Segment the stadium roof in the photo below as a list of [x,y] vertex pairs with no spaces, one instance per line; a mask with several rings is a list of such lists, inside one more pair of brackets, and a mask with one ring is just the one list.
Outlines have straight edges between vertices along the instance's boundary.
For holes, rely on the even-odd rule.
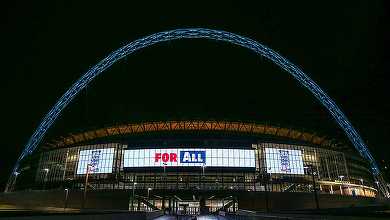
[[267,135],[305,142],[327,148],[339,148],[343,146],[340,143],[326,137],[304,131],[301,131],[294,129],[262,124],[243,122],[219,121],[205,121],[197,120],[195,121],[170,121],[148,122],[137,123],[118,125],[101,128],[73,134],[73,133],[43,144],[43,148],[58,148],[71,146],[76,144],[80,144],[102,138],[129,135],[134,135],[160,132],[195,131],[216,132],[242,134],[257,136],[262,135]]

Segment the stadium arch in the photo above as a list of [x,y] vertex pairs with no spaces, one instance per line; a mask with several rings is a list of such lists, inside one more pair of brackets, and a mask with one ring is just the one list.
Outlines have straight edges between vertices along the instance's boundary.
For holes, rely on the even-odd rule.
[[80,91],[86,87],[93,79],[119,60],[139,50],[158,43],[181,39],[207,39],[226,42],[240,46],[249,49],[257,54],[270,60],[284,70],[292,75],[298,82],[312,93],[329,112],[345,133],[351,142],[363,158],[367,159],[371,166],[372,172],[378,184],[378,187],[385,197],[390,197],[389,191],[387,190],[386,183],[382,177],[376,162],[372,156],[365,143],[361,137],[342,111],[330,97],[309,77],[298,67],[272,49],[250,38],[241,36],[237,34],[225,31],[202,28],[186,28],[155,33],[131,42],[124,46],[114,51],[90,69],[79,78],[62,96],[45,116],[26,144],[14,167],[7,184],[5,191],[7,191],[15,180],[18,173],[19,163],[27,156],[33,153],[45,135],[47,131],[56,120],[61,113]]

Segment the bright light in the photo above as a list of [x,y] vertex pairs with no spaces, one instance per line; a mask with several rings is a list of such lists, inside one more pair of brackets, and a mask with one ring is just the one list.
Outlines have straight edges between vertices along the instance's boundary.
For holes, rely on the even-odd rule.
[[114,148],[105,148],[107,149],[102,149],[82,150],[80,151],[79,156],[78,164],[76,174],[86,174],[88,168],[88,173],[92,174],[105,173],[112,173],[113,164],[114,158]]
[[278,149],[279,148],[265,148],[265,155],[266,159],[267,173],[271,173],[294,174],[299,174],[303,175],[304,173],[304,168],[303,164],[302,151],[300,150]]
[[47,168],[43,169],[45,172],[49,172],[49,170],[50,169]]
[[232,149],[184,148],[170,148],[166,149],[163,148],[159,149],[147,149],[125,150],[124,153],[124,159],[123,163],[124,168],[143,167],[165,167],[176,167],[203,167],[204,170],[207,167],[228,167],[251,168],[255,168],[255,151],[251,149]]

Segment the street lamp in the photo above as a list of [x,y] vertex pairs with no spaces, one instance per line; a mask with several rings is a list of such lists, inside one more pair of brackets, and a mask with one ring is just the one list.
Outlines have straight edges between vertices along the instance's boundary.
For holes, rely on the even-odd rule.
[[312,165],[309,165],[304,167],[304,168],[308,169],[308,173],[309,171],[312,177],[312,179],[313,191],[316,205],[316,209],[319,209],[319,202],[317,192],[316,184],[315,179],[315,175],[317,175],[315,171],[314,172],[313,167]]
[[12,174],[14,174],[14,178],[13,183],[11,188],[11,192],[12,191],[16,183],[16,180],[18,176],[18,175],[21,173],[16,171]]
[[163,165],[164,181],[165,188],[164,186],[165,189],[166,187],[166,169],[167,163],[164,162]]
[[152,188],[148,188],[147,194],[148,194],[147,198],[149,199],[150,195],[150,190],[151,192]]
[[364,180],[361,178],[360,180],[362,189],[363,191],[363,196],[365,196],[365,192],[364,183],[363,185]]
[[166,192],[167,184],[166,169],[167,163],[164,162],[163,164],[164,178],[164,184],[163,197],[162,208],[165,214],[165,204]]
[[133,180],[132,194],[132,202],[131,207],[132,205],[132,211],[134,211],[134,204],[135,190],[135,186],[138,184],[134,181]]
[[268,184],[271,177],[271,175],[267,172],[267,168],[265,166],[263,169],[259,170],[261,177],[262,184],[264,184],[265,198],[265,203],[266,207],[265,207],[267,214],[269,211],[269,203],[268,188]]
[[87,197],[87,189],[89,176],[90,168],[93,167],[91,164],[87,164],[86,176],[85,180],[84,189],[83,200],[82,205],[82,209],[84,209]]
[[64,207],[64,211],[65,211],[67,207],[68,199],[69,189],[67,188],[64,189],[65,193],[65,198]]
[[380,192],[379,185],[379,181],[375,181],[377,188],[377,193],[378,191],[377,195],[379,195],[379,190]]
[[343,180],[344,176],[342,175],[339,176],[339,177],[341,181],[340,188],[340,194],[343,195],[342,184],[343,186]]
[[46,188],[47,177],[48,175],[49,170],[50,169],[46,168],[42,170],[45,171],[45,175],[44,180],[43,190],[47,189]]
[[205,176],[205,168],[206,166],[204,162],[201,167],[202,167],[202,187],[204,190],[205,186],[204,188],[205,183],[204,185],[205,180],[204,182]]

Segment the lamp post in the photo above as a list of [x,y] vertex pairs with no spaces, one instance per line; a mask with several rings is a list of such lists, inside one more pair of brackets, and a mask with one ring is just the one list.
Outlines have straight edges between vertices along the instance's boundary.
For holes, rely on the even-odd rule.
[[164,212],[165,215],[165,200],[166,194],[167,182],[166,173],[166,169],[167,163],[164,162],[163,164],[164,178],[164,184],[163,197],[162,208]]
[[67,207],[68,199],[69,189],[67,188],[64,189],[65,193],[65,198],[64,207],[64,211],[65,211]]
[[317,175],[317,173],[313,170],[313,166],[312,165],[308,165],[308,166],[303,167],[306,168],[310,174],[311,174],[312,178],[313,191],[316,205],[316,209],[319,209],[319,202],[317,192],[316,184],[315,179],[315,175]]
[[43,190],[47,189],[46,188],[47,177],[48,175],[49,170],[50,169],[46,168],[42,170],[45,172],[44,181]]
[[166,169],[167,163],[163,163],[163,169],[164,179],[165,189],[166,187]]
[[131,208],[132,206],[132,211],[134,211],[134,203],[135,191],[135,187],[137,183],[134,181],[133,180],[132,194],[132,201]]
[[320,209],[319,205],[319,201],[318,197],[316,184],[315,179],[315,175],[317,175],[315,171],[312,171],[312,175],[313,187],[313,191],[315,198],[316,205],[316,209]]
[[263,169],[261,175],[261,179],[264,185],[265,195],[265,199],[266,211],[268,214],[269,210],[269,204],[268,187],[268,183],[270,178],[270,174],[268,173],[267,172],[267,168],[263,167],[265,168]]
[[343,195],[342,184],[343,186],[343,180],[344,176],[342,175],[339,176],[339,177],[341,181],[340,188],[340,194]]
[[16,184],[16,180],[18,176],[18,175],[21,173],[16,171],[12,174],[14,174],[14,178],[13,183],[11,189],[11,191],[13,191],[13,187],[14,188]]
[[377,193],[378,191],[377,195],[379,195],[379,190],[380,192],[379,185],[379,181],[375,181],[377,188]]
[[361,178],[360,180],[362,189],[363,191],[363,196],[365,196],[365,192],[364,183],[363,185],[364,180]]
[[204,185],[205,173],[205,166],[206,168],[205,163],[203,163],[202,166],[202,185],[203,191],[205,187],[204,188],[205,183]]
[[93,166],[91,164],[87,164],[86,177],[85,179],[84,190],[83,196],[82,209],[86,208],[85,207],[85,205],[87,197],[87,189],[89,176],[90,168],[91,167]]
[[150,196],[150,190],[151,192],[152,188],[148,188],[147,195],[148,200]]
[[[149,187],[147,190],[147,200],[150,204],[150,191],[153,189]],[[154,204],[154,199],[153,201],[153,206]]]

